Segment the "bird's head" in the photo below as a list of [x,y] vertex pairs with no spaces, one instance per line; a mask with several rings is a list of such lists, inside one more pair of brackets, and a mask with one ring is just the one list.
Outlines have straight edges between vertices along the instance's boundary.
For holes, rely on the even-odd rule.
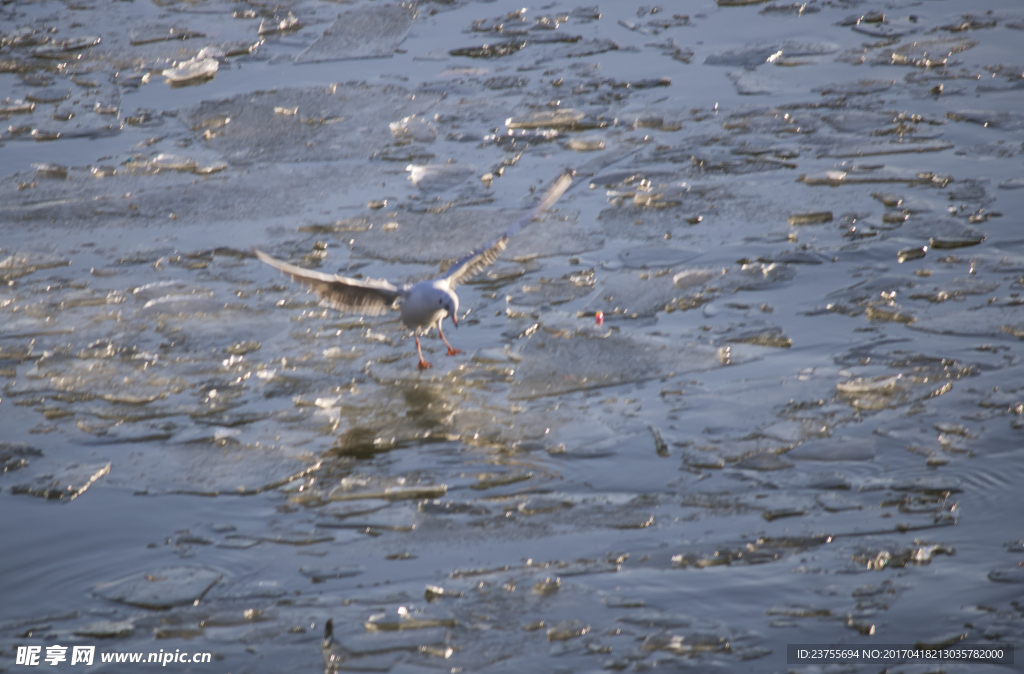
[[446,311],[448,316],[452,321],[457,329],[458,327],[458,320],[457,315],[459,303],[457,295],[448,289],[439,299],[440,307]]

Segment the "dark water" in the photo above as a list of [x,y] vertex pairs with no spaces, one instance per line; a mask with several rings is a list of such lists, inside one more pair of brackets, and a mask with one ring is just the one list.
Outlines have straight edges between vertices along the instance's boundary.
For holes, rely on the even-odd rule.
[[[1022,492],[1024,285],[1023,9],[1017,2],[777,2],[721,7],[710,1],[647,6],[489,3],[423,3],[412,9],[375,2],[85,2],[10,3],[0,8],[0,279],[0,436],[3,561],[0,582],[0,668],[19,672],[18,647],[96,645],[95,671],[128,671],[99,661],[104,652],[210,652],[211,664],[130,665],[131,671],[318,672],[326,620],[335,621],[327,654],[339,671],[531,671],[994,672],[1020,669],[1012,664],[901,661],[826,666],[787,664],[786,644],[1016,644],[1024,631]],[[251,246],[309,268],[402,282],[427,278],[513,221],[543,186],[567,166],[579,176],[552,213],[520,234],[495,266],[461,289],[460,329],[447,335],[463,353],[448,359],[436,335],[423,340],[432,370],[417,372],[412,341],[393,314],[371,318],[337,314],[251,256]]]

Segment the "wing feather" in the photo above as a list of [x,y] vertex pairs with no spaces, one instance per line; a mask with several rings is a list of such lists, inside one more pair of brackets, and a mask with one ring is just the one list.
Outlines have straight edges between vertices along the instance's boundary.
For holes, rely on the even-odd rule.
[[318,296],[332,307],[341,311],[374,315],[378,315],[394,307],[395,303],[403,294],[402,290],[383,280],[360,280],[308,270],[282,261],[254,249],[254,253],[258,259],[290,276],[292,280],[308,286],[316,292]]
[[473,251],[450,267],[444,277],[452,287],[465,282],[493,263],[505,249],[509,238],[516,233],[524,226],[538,217],[551,208],[571,185],[574,172],[569,170],[562,173],[550,186],[531,211],[523,216],[498,237],[484,246]]

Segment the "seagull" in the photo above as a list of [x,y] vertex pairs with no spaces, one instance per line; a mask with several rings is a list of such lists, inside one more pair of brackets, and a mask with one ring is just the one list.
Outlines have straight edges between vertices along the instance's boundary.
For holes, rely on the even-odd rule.
[[450,267],[444,275],[415,283],[397,286],[385,280],[361,280],[305,269],[274,258],[259,250],[253,250],[257,258],[315,291],[320,298],[335,309],[371,315],[378,315],[397,306],[403,323],[413,331],[419,362],[417,367],[422,370],[432,367],[423,357],[419,336],[436,327],[450,357],[462,352],[450,344],[443,333],[442,324],[444,318],[450,317],[457,329],[459,300],[454,288],[470,279],[495,261],[507,246],[508,239],[520,229],[550,209],[570,186],[574,175],[573,170],[567,170],[557,177],[531,210],[495,239],[465,256]]

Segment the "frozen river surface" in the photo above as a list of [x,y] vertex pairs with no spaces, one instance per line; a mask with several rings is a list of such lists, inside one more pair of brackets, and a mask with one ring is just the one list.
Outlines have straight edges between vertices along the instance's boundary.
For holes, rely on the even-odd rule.
[[[787,644],[1024,644],[1024,625],[1024,6],[1014,0],[814,0],[801,4],[698,0],[660,5],[481,2],[156,1],[48,0],[0,5],[0,537],[0,671],[34,671],[16,662],[28,647],[68,646],[68,661],[43,669],[71,670],[71,646],[96,646],[94,671],[128,671],[100,658],[115,653],[211,653],[211,664],[131,665],[131,671],[286,672],[349,671],[412,673],[644,671],[930,673],[938,663],[788,664]],[[554,209],[515,238],[498,262],[460,290],[460,330],[447,335],[463,353],[449,358],[436,334],[423,340],[432,369],[418,372],[412,339],[394,313],[372,318],[335,312],[252,256],[252,247],[317,271],[404,282],[429,278],[515,221],[542,187],[569,166],[578,178]],[[1019,672],[1020,664],[944,662],[943,672]]]

